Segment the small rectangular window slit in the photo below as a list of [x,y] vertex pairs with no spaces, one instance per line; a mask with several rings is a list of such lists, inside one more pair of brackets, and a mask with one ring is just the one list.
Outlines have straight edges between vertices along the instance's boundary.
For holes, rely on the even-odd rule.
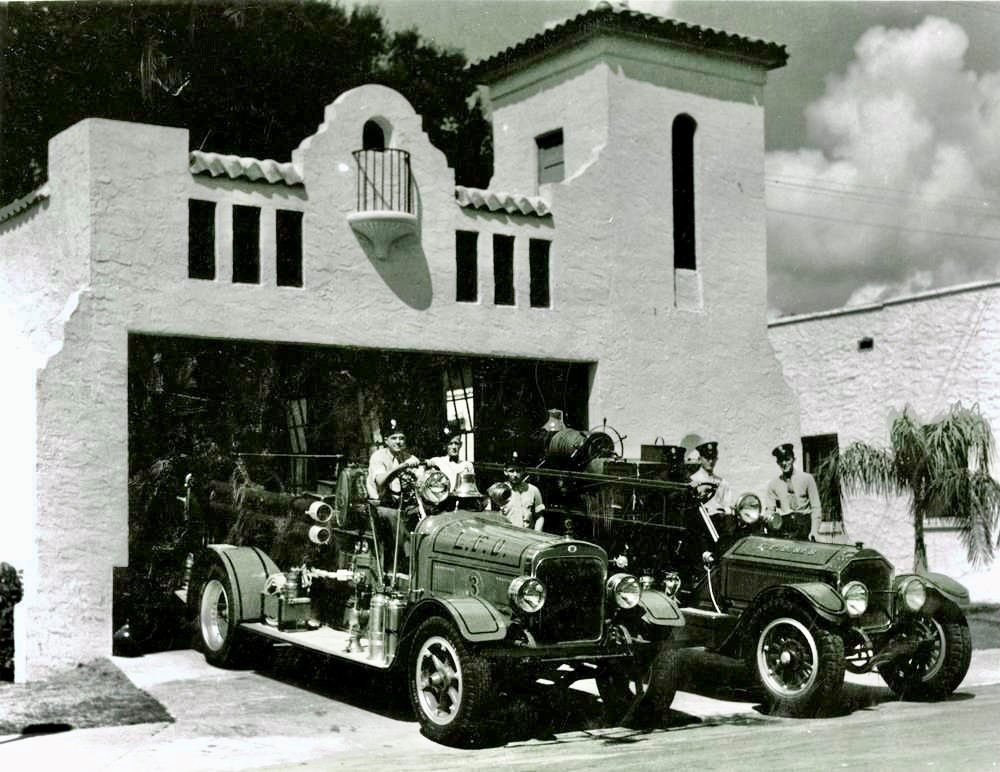
[[193,199],[189,199],[188,244],[188,277],[194,279],[215,280],[215,202]]
[[260,246],[259,242],[260,226],[260,207],[233,205],[233,283],[260,284]]
[[302,255],[302,229],[303,213],[299,211],[277,209],[276,214],[276,277],[278,286],[303,287]]
[[514,236],[494,234],[493,240],[494,280],[494,305],[515,305],[514,272]]
[[456,301],[474,303],[478,301],[478,257],[477,253],[478,237],[478,232],[458,230],[456,234]]

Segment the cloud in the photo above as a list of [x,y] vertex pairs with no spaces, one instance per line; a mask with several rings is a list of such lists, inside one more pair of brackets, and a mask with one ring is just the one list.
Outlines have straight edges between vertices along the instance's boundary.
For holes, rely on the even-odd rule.
[[871,28],[855,43],[854,58],[843,74],[827,76],[824,94],[806,108],[809,148],[768,153],[766,163],[771,307],[787,314],[880,300],[934,287],[1000,277],[996,267],[1000,237],[1000,73],[977,74],[965,66],[969,38],[961,27],[948,20],[930,16],[911,29]]

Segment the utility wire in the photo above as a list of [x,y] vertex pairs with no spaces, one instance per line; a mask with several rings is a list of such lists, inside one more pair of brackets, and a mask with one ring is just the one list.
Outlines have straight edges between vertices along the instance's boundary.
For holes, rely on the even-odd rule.
[[887,206],[899,208],[918,209],[931,212],[953,213],[960,216],[981,218],[1000,219],[1000,211],[993,212],[976,210],[970,207],[956,206],[937,206],[898,199],[892,199],[875,195],[788,182],[774,181],[774,184],[829,196],[833,196],[866,202],[873,202],[883,206]]
[[[822,180],[822,184],[818,184],[816,177],[807,177],[792,175],[784,175],[779,177],[765,177],[766,181],[778,184],[792,185],[823,190],[842,190],[846,193],[853,192],[863,195],[860,191],[865,190],[876,191],[880,193],[890,192],[913,199],[913,198],[938,201],[928,194],[910,189],[904,189],[885,186],[877,186],[858,183],[844,183],[832,180]],[[959,194],[949,194],[948,198],[966,200],[977,204],[990,203],[1000,204],[1000,198],[981,196],[971,196]],[[824,187],[829,185],[841,186],[837,188]],[[791,182],[793,179],[800,182]]]
[[845,218],[788,210],[768,208],[766,212],[815,219],[824,221],[844,223],[864,227],[915,233],[922,233],[954,237],[993,241],[1000,241],[1000,236],[992,236],[903,226],[881,223],[876,223]]

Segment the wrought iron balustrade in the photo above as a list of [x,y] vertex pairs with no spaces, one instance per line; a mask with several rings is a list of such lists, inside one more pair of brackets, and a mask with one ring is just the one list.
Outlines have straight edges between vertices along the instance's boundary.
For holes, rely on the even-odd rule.
[[399,149],[389,148],[387,149],[362,149],[353,152],[357,170],[357,198],[356,207],[358,212],[375,211],[392,211],[413,214],[413,194],[409,152]]

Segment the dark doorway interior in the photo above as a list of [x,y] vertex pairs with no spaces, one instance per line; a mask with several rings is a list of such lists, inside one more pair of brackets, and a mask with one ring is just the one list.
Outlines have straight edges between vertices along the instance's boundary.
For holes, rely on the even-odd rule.
[[[418,457],[433,457],[442,453],[445,427],[463,433],[472,460],[503,462],[515,449],[529,465],[539,458],[541,428],[549,408],[563,409],[568,425],[587,429],[590,364],[433,353],[135,335],[129,335],[128,419],[130,519],[130,566],[116,580],[116,630],[147,595],[179,584],[190,537],[182,501],[187,474],[203,485],[210,481],[225,484],[238,477],[258,490],[283,494],[319,490],[325,481],[336,480],[340,466],[352,462],[366,464],[380,426],[392,417],[406,426],[409,447]],[[225,532],[212,535],[213,540],[226,540]]]

